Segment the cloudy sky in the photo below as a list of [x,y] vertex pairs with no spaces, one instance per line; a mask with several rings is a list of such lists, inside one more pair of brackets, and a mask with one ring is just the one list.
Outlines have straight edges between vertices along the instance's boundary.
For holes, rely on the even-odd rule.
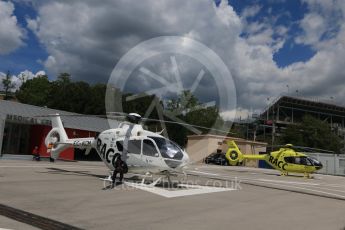
[[93,83],[107,81],[118,60],[132,48],[145,40],[161,36],[185,36],[200,42],[214,51],[223,61],[230,71],[236,88],[237,106],[244,114],[251,110],[260,110],[271,100],[283,93],[331,101],[344,106],[345,86],[345,18],[345,0],[268,0],[264,1],[236,0],[225,1],[199,0],[105,0],[101,1],[91,0],[45,0],[18,0],[8,1],[0,0],[0,77],[9,70],[15,77],[23,73],[31,78],[46,72],[52,81],[61,72],[71,73],[74,80],[83,80]]

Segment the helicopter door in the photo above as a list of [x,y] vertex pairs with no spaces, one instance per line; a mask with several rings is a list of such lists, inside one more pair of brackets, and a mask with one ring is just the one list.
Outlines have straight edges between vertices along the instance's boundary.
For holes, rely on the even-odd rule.
[[146,162],[147,166],[149,167],[160,166],[162,163],[162,159],[160,156],[158,149],[157,149],[155,144],[151,140],[147,139],[145,139],[143,140],[142,157],[143,161]]
[[128,164],[131,165],[138,166],[142,166],[141,155],[141,140],[129,140],[128,147]]
[[[143,166],[141,158],[141,140],[129,140],[128,145],[128,152],[126,161],[127,165],[132,166]],[[123,149],[123,141],[117,141],[116,143],[117,149],[122,155]]]
[[308,158],[303,156],[292,156],[290,157],[285,157],[284,160],[292,166],[292,170],[298,172],[305,172],[307,168],[307,166],[312,166],[312,164]]

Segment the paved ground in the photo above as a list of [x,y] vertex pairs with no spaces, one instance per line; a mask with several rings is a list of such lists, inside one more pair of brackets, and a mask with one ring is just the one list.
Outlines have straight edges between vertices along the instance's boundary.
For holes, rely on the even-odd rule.
[[[223,186],[233,180],[240,180],[241,189],[230,191],[169,198],[124,185],[112,190],[103,190],[103,182],[98,178],[108,174],[106,169],[100,162],[76,162],[72,163],[60,162],[54,163],[11,160],[0,160],[0,206],[0,214],[7,215],[10,211],[13,218],[32,218],[33,222],[43,222],[58,229],[63,227],[67,229],[72,227],[88,229],[199,229],[324,229],[345,229],[345,178],[320,175],[316,175],[314,179],[310,180],[295,176],[289,177],[281,177],[276,175],[275,171],[230,167],[206,166],[197,166],[189,168],[189,173],[196,174],[200,176],[189,176],[187,181],[196,181],[200,184],[214,184],[218,186]],[[35,229],[34,227],[0,215],[0,228],[17,229]],[[218,178],[212,180],[208,178]]]
[[34,227],[33,227],[27,224],[22,223],[6,217],[0,215],[0,229],[4,228],[9,229],[19,229],[34,230],[38,228]]

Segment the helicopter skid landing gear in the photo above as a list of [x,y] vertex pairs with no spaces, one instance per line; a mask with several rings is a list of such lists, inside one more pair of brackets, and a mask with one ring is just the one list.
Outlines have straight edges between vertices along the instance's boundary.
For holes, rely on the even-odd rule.
[[157,183],[159,183],[161,181],[162,177],[160,177],[148,185],[146,186],[151,187],[155,187]]
[[145,185],[145,179],[148,178],[152,178],[152,174],[151,174],[147,172],[147,174],[146,172],[142,179],[141,184],[141,185]]
[[111,172],[110,172],[108,177],[104,178],[100,178],[102,181],[103,179],[103,189],[108,189],[113,187],[114,186],[112,180],[112,176]]
[[170,174],[167,170],[166,175],[166,176],[168,180],[168,187],[171,188],[173,184],[170,177]]
[[[151,177],[152,179],[152,174],[148,173],[146,173],[142,180],[140,184],[140,186],[151,187],[155,187],[158,183],[162,181],[163,177],[160,177],[152,182],[153,183],[147,184],[145,184],[145,180],[147,177]],[[170,176],[171,176],[169,172],[165,172],[165,177],[167,178],[168,182],[168,187],[171,188],[173,184],[171,179]]]
[[157,186],[155,185],[160,182],[162,178],[160,177],[151,183],[149,184],[145,184],[145,180],[147,177],[151,177],[152,179],[152,174],[148,173],[146,173],[142,180],[140,185],[142,186],[151,187]]
[[304,173],[304,178],[308,179],[312,179],[312,176],[308,173]]
[[158,182],[159,183],[161,181],[162,177],[160,177],[151,183],[149,184],[145,184],[145,182],[146,178],[150,177],[151,178],[153,177],[152,174],[148,173],[146,173],[142,180],[140,184],[140,186],[150,187],[151,188],[156,186]]
[[288,172],[283,171],[285,172],[281,172],[281,176],[287,176],[288,174]]

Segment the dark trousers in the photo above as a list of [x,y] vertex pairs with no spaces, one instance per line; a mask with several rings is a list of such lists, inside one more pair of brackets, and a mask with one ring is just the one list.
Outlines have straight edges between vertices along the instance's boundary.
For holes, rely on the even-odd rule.
[[40,155],[39,154],[35,154],[34,156],[33,154],[33,160],[40,161]]
[[112,182],[115,183],[116,177],[119,172],[120,174],[120,178],[119,179],[121,183],[123,179],[123,171],[122,170],[120,171],[114,170],[113,173],[112,178]]

